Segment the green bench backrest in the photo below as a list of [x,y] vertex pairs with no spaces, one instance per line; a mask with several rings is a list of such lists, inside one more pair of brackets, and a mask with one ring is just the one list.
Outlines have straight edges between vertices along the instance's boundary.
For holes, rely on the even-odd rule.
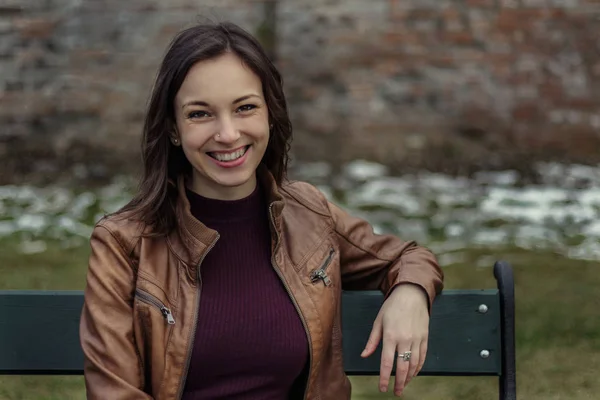
[[[61,374],[82,374],[83,358],[78,335],[79,319],[83,301],[83,292],[13,291],[0,291],[0,374]],[[432,309],[428,354],[422,375],[501,375],[501,339],[500,300],[498,290],[488,290],[458,291],[448,290],[438,297]],[[344,369],[351,375],[375,375],[379,373],[380,351],[367,359],[361,359],[360,354],[368,338],[373,323],[384,297],[378,292],[344,292],[342,305],[344,358]],[[488,351],[489,357],[482,357],[482,351]],[[482,313],[479,308],[484,305],[487,312]]]

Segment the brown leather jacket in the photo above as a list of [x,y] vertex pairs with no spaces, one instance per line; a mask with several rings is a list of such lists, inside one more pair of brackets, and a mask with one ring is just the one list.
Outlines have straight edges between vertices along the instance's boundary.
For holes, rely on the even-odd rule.
[[[85,377],[88,399],[132,400],[136,399],[180,399],[185,382],[195,329],[202,289],[201,265],[204,258],[219,238],[218,233],[209,229],[191,216],[182,180],[179,184],[178,207],[183,207],[184,218],[179,229],[165,238],[147,238],[139,235],[150,228],[139,223],[110,217],[101,220],[93,230],[84,306],[80,326],[81,343],[85,356]],[[261,178],[269,192],[269,210],[272,232],[272,257],[273,267],[283,282],[301,317],[309,339],[310,363],[304,399],[350,399],[350,383],[343,371],[340,318],[340,294],[342,289],[379,289],[386,293],[399,283],[412,283],[421,286],[428,295],[430,304],[442,288],[443,275],[433,255],[424,248],[389,235],[375,235],[367,222],[349,215],[326,199],[321,192],[307,183],[297,182],[276,186],[269,174]],[[183,243],[181,229],[193,238],[192,252],[187,252]]]

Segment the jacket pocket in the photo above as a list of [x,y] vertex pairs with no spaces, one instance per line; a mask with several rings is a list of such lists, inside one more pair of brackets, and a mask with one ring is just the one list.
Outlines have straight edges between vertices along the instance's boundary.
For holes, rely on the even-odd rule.
[[171,325],[175,324],[175,320],[170,309],[163,303],[157,298],[149,293],[138,288],[136,288],[135,293],[135,298],[136,298],[145,303],[155,307],[160,311],[168,324]]
[[325,286],[330,286],[332,282],[330,278],[327,273],[327,269],[331,263],[333,259],[335,254],[335,249],[331,248],[328,253],[327,257],[323,261],[320,266],[320,267],[312,271],[310,275],[310,279],[313,284],[319,281],[323,282]]

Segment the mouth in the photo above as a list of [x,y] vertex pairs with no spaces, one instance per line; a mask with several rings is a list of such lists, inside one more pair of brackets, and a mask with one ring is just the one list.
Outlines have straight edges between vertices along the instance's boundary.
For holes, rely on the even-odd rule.
[[236,161],[237,160],[244,156],[246,152],[247,152],[251,145],[247,145],[245,146],[229,152],[220,151],[218,152],[207,152],[206,154],[212,158],[218,161],[223,163]]

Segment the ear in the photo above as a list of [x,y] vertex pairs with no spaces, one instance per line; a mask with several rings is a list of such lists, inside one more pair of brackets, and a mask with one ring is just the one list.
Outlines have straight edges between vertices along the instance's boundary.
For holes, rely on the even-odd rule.
[[169,135],[169,136],[171,143],[175,146],[179,146],[181,145],[181,141],[177,132],[177,130],[173,130]]

